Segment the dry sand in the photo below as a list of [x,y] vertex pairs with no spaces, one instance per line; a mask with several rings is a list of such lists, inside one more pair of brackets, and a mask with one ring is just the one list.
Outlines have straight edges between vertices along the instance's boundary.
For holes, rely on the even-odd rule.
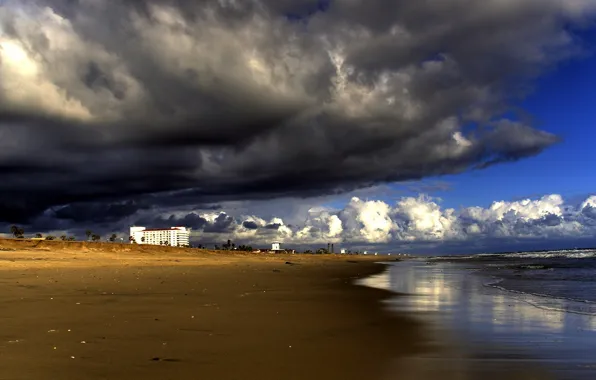
[[414,321],[385,313],[378,302],[389,295],[383,291],[352,285],[353,279],[378,272],[384,268],[368,257],[289,255],[235,255],[182,249],[111,244],[0,240],[0,379],[360,379],[384,378],[390,360],[419,350],[419,327]]

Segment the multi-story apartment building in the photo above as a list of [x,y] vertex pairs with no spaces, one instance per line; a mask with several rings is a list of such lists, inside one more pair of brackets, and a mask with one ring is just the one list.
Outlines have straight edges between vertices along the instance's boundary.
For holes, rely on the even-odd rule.
[[130,228],[130,237],[131,243],[155,245],[184,246],[188,246],[189,244],[190,230],[185,227],[173,227],[165,229],[148,229],[145,227],[134,226]]

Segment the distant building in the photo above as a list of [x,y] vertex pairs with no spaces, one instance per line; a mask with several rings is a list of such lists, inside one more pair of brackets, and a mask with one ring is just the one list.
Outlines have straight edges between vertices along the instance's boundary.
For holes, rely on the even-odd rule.
[[144,227],[135,226],[130,228],[131,243],[141,244],[156,245],[183,246],[188,246],[189,244],[190,230],[185,227],[173,227],[165,229],[148,229]]
[[340,250],[341,255],[342,254],[346,254],[347,253],[347,249],[343,248]]
[[274,242],[273,241],[271,250],[274,251],[281,251],[281,243],[279,242]]

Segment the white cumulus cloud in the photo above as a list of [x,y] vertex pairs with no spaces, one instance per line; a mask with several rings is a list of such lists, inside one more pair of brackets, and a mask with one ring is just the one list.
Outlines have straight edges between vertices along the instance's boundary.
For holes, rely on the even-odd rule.
[[282,218],[274,217],[267,220],[254,215],[228,215],[224,211],[196,214],[196,219],[185,218],[185,214],[163,214],[161,221],[199,222],[195,232],[195,239],[211,242],[229,238],[256,246],[265,246],[276,239],[290,245],[311,246],[325,246],[329,243],[340,245],[392,246],[399,250],[400,245],[408,245],[420,243],[448,243],[467,244],[471,242],[520,240],[557,238],[568,239],[596,237],[596,196],[590,196],[577,205],[567,204],[561,195],[553,194],[536,199],[526,199],[514,201],[496,201],[486,207],[475,206],[458,209],[441,207],[441,200],[425,195],[414,197],[404,197],[391,204],[381,200],[364,200],[353,196],[342,209],[312,207],[302,223],[287,225]]

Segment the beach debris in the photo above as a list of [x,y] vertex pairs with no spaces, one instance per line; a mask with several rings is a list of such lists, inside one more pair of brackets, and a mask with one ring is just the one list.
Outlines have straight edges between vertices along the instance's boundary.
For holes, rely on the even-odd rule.
[[18,343],[22,341],[18,339],[14,340],[11,340],[7,342],[9,343]]
[[82,344],[86,344],[87,342],[83,340],[84,341],[79,342]]
[[49,333],[57,332],[57,330],[52,329],[50,330],[46,331]]
[[296,265],[294,263],[287,261],[284,263],[287,265]]
[[273,272],[281,272],[281,271],[277,269],[273,269]]
[[180,359],[170,358],[163,358],[163,359],[159,357],[154,357],[149,360],[151,361],[156,361],[173,362],[178,362],[182,361]]
[[75,359],[75,356],[70,356],[71,359]]
[[52,348],[55,350],[58,348],[55,346]]

